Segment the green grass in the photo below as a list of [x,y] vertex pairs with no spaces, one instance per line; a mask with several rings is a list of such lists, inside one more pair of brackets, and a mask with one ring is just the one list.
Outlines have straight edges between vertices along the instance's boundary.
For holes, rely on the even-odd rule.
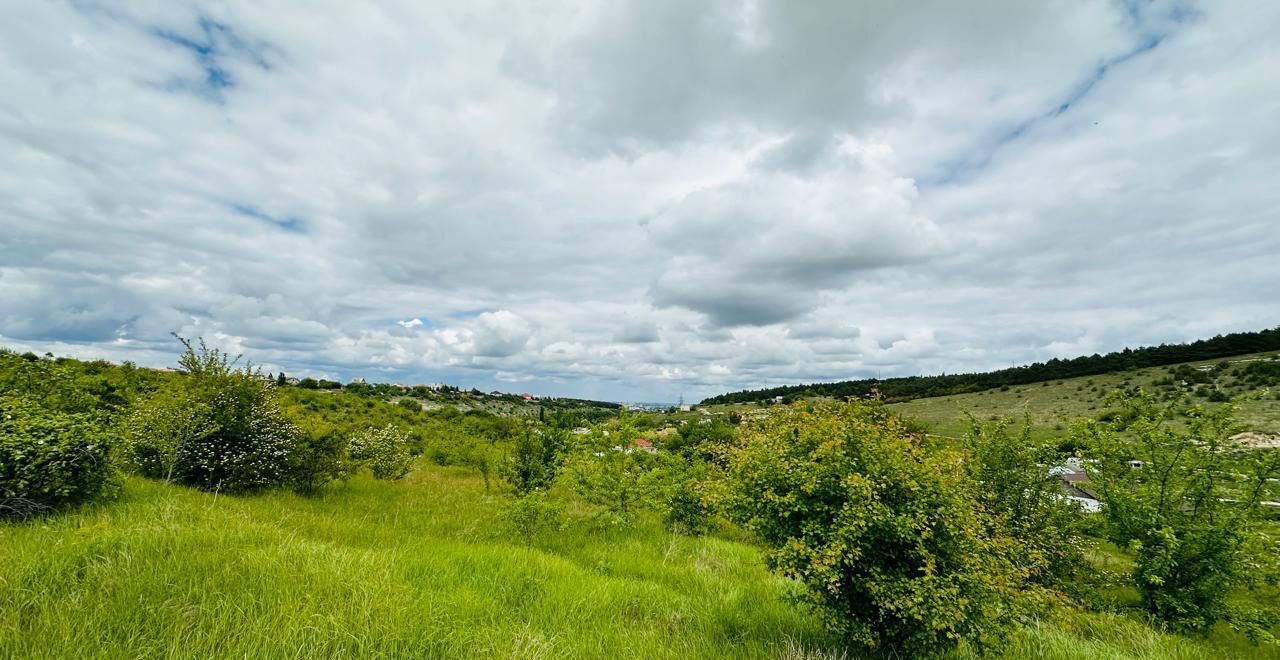
[[585,518],[538,550],[507,542],[497,516],[499,497],[486,495],[476,479],[456,471],[433,469],[417,472],[407,484],[384,484],[363,477],[314,500],[279,493],[249,498],[220,497],[134,479],[128,481],[121,501],[48,520],[0,527],[0,657],[733,657],[775,657],[791,644],[823,649],[833,646],[813,617],[783,600],[788,585],[767,573],[753,547],[721,540],[672,537],[650,526],[627,531],[592,530]]
[[[672,537],[650,519],[629,530],[597,529],[590,516],[578,511],[565,530],[550,534],[534,549],[512,542],[498,515],[504,496],[486,493],[477,477],[455,469],[422,468],[403,483],[387,484],[363,476],[313,499],[278,493],[237,499],[131,478],[117,501],[42,520],[0,526],[0,658],[164,657],[343,658],[391,657],[552,658],[851,658],[806,609],[789,601],[790,584],[767,573],[756,547],[732,539]],[[1250,649],[1162,634],[1129,617],[1062,610],[1050,620],[1020,630],[999,655],[1012,658],[1179,658],[1254,657]]]

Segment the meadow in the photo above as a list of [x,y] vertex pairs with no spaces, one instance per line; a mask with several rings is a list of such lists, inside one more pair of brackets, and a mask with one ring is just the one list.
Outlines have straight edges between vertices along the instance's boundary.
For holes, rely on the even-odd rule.
[[[794,586],[768,573],[756,547],[733,532],[703,537],[673,536],[654,517],[644,517],[631,529],[601,527],[588,510],[577,511],[564,529],[544,535],[532,548],[513,540],[500,515],[505,500],[467,470],[421,465],[403,482],[380,482],[362,475],[310,499],[282,492],[236,498],[130,477],[117,500],[52,517],[0,526],[0,657],[27,658],[219,657],[294,658],[452,657],[465,658],[855,658],[808,612],[788,599]],[[1157,632],[1133,615],[1087,612],[1064,606],[1052,617],[1022,629],[995,657],[1076,659],[1280,657],[1223,631],[1203,640]],[[972,657],[964,648],[951,657]]]
[[[713,510],[698,534],[671,526],[681,483],[717,464],[715,445],[750,428],[699,422],[703,412],[617,416],[593,424],[600,412],[579,406],[516,418],[447,407],[428,409],[401,394],[266,387],[250,376],[225,376],[279,403],[278,413],[300,425],[299,448],[321,478],[318,489],[298,489],[292,480],[232,495],[197,481],[188,486],[130,473],[88,503],[0,521],[0,658],[250,657],[257,658],[848,658],[868,653],[834,633],[801,598],[807,585],[768,570],[763,540]],[[1012,627],[1011,637],[982,654],[964,642],[943,652],[950,658],[1280,658],[1280,645],[1256,645],[1221,622],[1201,635],[1167,632],[1144,613],[1128,576],[1135,564],[1131,553],[1093,535],[1086,540],[1090,573],[1117,578],[1094,582]],[[133,423],[192,376],[0,352],[0,385],[67,412],[60,426],[15,426],[21,432],[94,428],[124,437],[154,428]],[[965,416],[1029,418],[1038,437],[1055,440],[1067,419],[1104,415],[1110,390],[1140,388],[1188,396],[1169,384],[1171,369],[1160,368],[890,405],[943,437],[957,438],[969,428]],[[1242,395],[1243,420],[1252,430],[1275,430],[1277,402],[1234,370],[1268,355],[1186,368],[1214,375],[1188,395],[1203,398],[1209,390]],[[325,442],[372,427],[399,428],[408,476],[377,480],[344,441],[328,456]],[[555,437],[575,439],[561,451],[559,479],[515,471]],[[1277,585],[1261,583],[1231,591],[1232,601],[1275,611],[1280,608]],[[659,444],[658,454],[609,452],[621,434],[640,432]],[[521,528],[518,513],[545,497],[559,513]],[[622,485],[636,498],[632,513],[619,517],[614,498]],[[595,456],[623,471],[574,474]],[[714,412],[769,416],[770,407],[713,407]],[[567,432],[579,423],[596,426],[588,437]],[[586,491],[579,475],[594,477]],[[39,416],[22,406],[7,409]]]

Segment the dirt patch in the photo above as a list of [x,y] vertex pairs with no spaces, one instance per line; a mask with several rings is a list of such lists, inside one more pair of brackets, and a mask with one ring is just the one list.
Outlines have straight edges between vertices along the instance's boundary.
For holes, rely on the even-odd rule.
[[1232,436],[1230,440],[1241,442],[1254,448],[1280,448],[1280,436],[1264,434],[1259,432],[1249,431]]

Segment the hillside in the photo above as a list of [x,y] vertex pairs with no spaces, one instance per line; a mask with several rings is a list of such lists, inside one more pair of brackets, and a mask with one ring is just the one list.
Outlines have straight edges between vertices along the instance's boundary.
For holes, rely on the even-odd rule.
[[806,384],[733,392],[705,399],[703,404],[749,403],[782,397],[788,399],[812,397],[861,398],[878,395],[891,402],[927,397],[954,395],[1063,379],[1123,372],[1132,370],[1280,350],[1280,327],[1254,332],[1234,333],[1188,343],[1129,349],[1102,355],[1083,356],[1067,360],[1053,359],[1046,362],[978,373],[853,380],[829,383]]
[[933,434],[958,437],[968,428],[967,415],[983,420],[1001,417],[1029,420],[1038,437],[1060,436],[1071,419],[1099,417],[1107,411],[1105,395],[1116,390],[1140,388],[1170,402],[1178,400],[1210,406],[1235,398],[1240,411],[1238,420],[1246,429],[1271,434],[1280,434],[1280,351],[1245,355],[1222,360],[1207,360],[1084,377],[1080,377],[950,396],[919,398],[911,401],[888,404],[896,411],[925,424]]

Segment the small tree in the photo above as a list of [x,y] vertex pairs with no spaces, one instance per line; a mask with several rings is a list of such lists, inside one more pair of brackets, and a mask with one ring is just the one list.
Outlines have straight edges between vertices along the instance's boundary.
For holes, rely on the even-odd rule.
[[631,525],[638,510],[654,507],[663,501],[673,476],[669,468],[672,460],[669,455],[648,453],[634,449],[635,430],[625,421],[613,430],[615,434],[591,438],[578,447],[566,468],[571,477],[575,492],[586,501],[603,506],[618,524]]
[[1009,558],[1017,544],[997,535],[980,518],[978,503],[967,484],[962,462],[953,453],[925,451],[899,420],[880,407],[852,403],[818,406],[803,404],[782,408],[744,433],[728,458],[729,516],[760,536],[770,549],[766,557],[772,569],[805,585],[808,598],[831,628],[868,647],[912,655],[949,648],[963,640],[980,647],[999,641],[1017,616],[1028,608],[1021,571]]
[[1127,427],[1121,433],[1115,424],[1085,420],[1072,432],[1097,460],[1090,475],[1103,503],[1109,533],[1115,541],[1132,549],[1136,556],[1133,581],[1149,614],[1177,629],[1206,633],[1217,621],[1226,621],[1256,639],[1265,637],[1275,615],[1228,602],[1229,592],[1259,577],[1258,570],[1270,564],[1263,548],[1272,547],[1258,525],[1264,515],[1262,502],[1276,497],[1276,478],[1280,476],[1280,451],[1252,449],[1233,441],[1235,405],[1229,404],[1209,410],[1196,406],[1184,420],[1176,420],[1175,411],[1143,395],[1112,395],[1110,402],[1118,403]]
[[503,475],[515,490],[516,494],[522,496],[534,491],[548,489],[557,476],[567,445],[566,435],[562,430],[543,427],[537,428],[526,428],[523,433],[517,435],[515,450],[504,471]]
[[1071,588],[1085,571],[1082,510],[1064,497],[1057,480],[1047,470],[1059,460],[1055,445],[1033,440],[1029,422],[1017,435],[1009,433],[1009,423],[1006,419],[984,424],[971,418],[971,427],[964,439],[970,454],[966,463],[971,482],[987,515],[982,518],[993,534],[1009,536],[1021,545],[1021,551],[1014,554],[1013,559],[1032,581],[1055,588]]
[[251,366],[237,367],[237,360],[216,349],[178,337],[185,349],[179,360],[182,377],[167,383],[136,407],[124,427],[131,461],[147,476],[161,477],[206,490],[250,492],[289,484],[292,455],[303,438],[299,429],[284,417],[270,384],[261,380]]
[[398,480],[407,475],[412,468],[413,458],[410,448],[410,437],[393,424],[379,428],[369,428],[353,437],[350,442],[350,453],[352,458],[369,466],[375,478],[383,480]]

